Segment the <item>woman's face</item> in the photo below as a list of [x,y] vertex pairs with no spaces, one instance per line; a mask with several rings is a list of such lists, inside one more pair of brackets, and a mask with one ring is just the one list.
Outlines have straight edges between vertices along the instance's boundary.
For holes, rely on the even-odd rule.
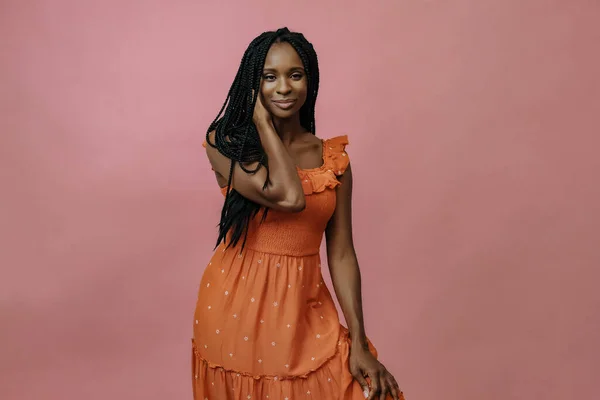
[[261,92],[263,96],[265,108],[275,117],[283,119],[287,119],[298,113],[306,100],[307,94],[307,80],[302,61],[293,47],[288,42],[280,42],[272,45],[267,54],[263,70],[261,85]]

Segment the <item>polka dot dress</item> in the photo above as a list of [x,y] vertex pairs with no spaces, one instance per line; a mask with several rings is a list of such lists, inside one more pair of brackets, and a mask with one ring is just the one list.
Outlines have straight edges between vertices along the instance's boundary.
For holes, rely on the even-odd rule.
[[[338,399],[365,399],[364,392],[348,371],[349,342],[348,332],[340,323],[334,301],[322,277],[319,250],[326,226],[335,209],[336,197],[335,188],[340,184],[338,177],[343,174],[350,161],[345,150],[348,141],[346,135],[323,140],[323,165],[313,169],[298,169],[306,199],[306,209],[299,213],[286,213],[270,210],[266,220],[260,225],[260,214],[251,224],[246,245],[242,252],[241,246],[227,249],[222,245],[216,250],[205,270],[200,285],[194,319],[194,337],[192,341],[192,378],[195,400],[256,399],[286,400],[301,399],[333,400]],[[378,354],[370,344],[373,354]]]

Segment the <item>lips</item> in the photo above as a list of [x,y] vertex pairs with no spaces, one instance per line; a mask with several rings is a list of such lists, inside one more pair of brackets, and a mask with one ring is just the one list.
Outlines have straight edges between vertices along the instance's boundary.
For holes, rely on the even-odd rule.
[[279,108],[284,109],[282,110],[287,110],[291,108],[292,108],[296,101],[297,100],[273,100],[272,102]]

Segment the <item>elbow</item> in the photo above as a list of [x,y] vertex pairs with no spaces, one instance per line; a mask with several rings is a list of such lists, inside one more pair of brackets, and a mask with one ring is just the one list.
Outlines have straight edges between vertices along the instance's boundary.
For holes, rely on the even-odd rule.
[[301,200],[303,201],[300,201],[294,204],[290,207],[289,208],[289,212],[294,213],[298,213],[304,211],[304,210],[306,207],[306,203],[304,199]]
[[279,204],[282,211],[293,213],[298,213],[303,211],[306,207],[306,202],[305,197],[302,192],[300,195],[289,198],[285,200]]

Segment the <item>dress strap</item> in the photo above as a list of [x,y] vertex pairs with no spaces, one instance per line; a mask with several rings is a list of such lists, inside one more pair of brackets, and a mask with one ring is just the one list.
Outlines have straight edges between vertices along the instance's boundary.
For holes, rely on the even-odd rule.
[[346,171],[349,164],[349,157],[344,147],[349,144],[347,135],[343,135],[323,140],[323,165],[318,168],[307,170],[298,169],[305,195],[309,195],[322,192],[327,189],[334,189],[342,183],[337,179]]

